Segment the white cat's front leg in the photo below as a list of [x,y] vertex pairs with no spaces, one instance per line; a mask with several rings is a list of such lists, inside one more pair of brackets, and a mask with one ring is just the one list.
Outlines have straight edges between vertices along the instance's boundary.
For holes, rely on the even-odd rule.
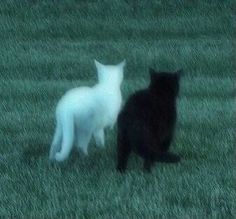
[[99,129],[101,130],[96,131],[93,133],[95,140],[97,146],[102,148],[105,147],[104,131],[103,129]]

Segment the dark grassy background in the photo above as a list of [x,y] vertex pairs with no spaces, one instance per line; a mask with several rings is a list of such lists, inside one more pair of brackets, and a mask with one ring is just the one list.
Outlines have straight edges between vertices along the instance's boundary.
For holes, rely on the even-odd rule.
[[[235,24],[234,1],[206,0],[151,1],[99,0],[40,0],[1,0],[0,6],[0,218],[156,218],[232,218],[235,213],[235,175],[234,167],[235,105],[235,55]],[[150,175],[143,172],[141,159],[133,155],[129,162],[127,172],[124,176],[116,173],[116,130],[106,132],[106,149],[102,150],[97,149],[92,141],[89,148],[89,157],[84,158],[74,152],[64,164],[50,165],[48,161],[48,153],[54,130],[54,112],[56,103],[65,91],[78,85],[93,85],[97,81],[93,59],[95,58],[106,64],[117,63],[126,57],[125,81],[122,85],[124,100],[134,91],[146,86],[148,82],[147,70],[149,66],[161,70],[176,70],[183,67],[184,73],[178,106],[179,118],[173,149],[184,157],[179,165],[157,164]]]

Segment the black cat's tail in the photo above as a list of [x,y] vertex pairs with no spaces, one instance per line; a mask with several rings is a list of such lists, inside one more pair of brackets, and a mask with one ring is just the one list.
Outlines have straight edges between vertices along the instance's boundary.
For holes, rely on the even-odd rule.
[[180,162],[181,159],[179,155],[169,152],[164,152],[166,153],[162,153],[157,156],[156,159],[157,162],[174,163]]

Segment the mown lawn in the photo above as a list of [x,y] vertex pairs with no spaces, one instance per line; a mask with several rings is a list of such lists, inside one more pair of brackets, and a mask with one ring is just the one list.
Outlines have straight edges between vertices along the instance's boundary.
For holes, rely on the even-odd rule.
[[[53,0],[1,0],[0,5],[0,218],[169,218],[232,218],[235,213],[235,150],[234,146],[235,132],[235,55],[235,24],[234,1],[206,0],[151,1],[99,0]],[[143,172],[141,159],[133,155],[129,161],[127,172],[123,175],[116,173],[116,129],[106,131],[106,149],[100,151],[92,141],[89,148],[89,157],[85,158],[74,152],[66,163],[50,165],[48,159],[48,154],[55,126],[54,112],[57,101],[65,91],[75,86],[95,84],[97,79],[93,59],[95,58],[104,63],[117,63],[126,57],[127,63],[122,91],[124,100],[135,90],[145,87],[148,83],[148,67],[170,71],[182,68],[184,72],[178,104],[179,117],[175,139],[171,148],[182,156],[181,163],[174,165],[157,163],[150,174]]]

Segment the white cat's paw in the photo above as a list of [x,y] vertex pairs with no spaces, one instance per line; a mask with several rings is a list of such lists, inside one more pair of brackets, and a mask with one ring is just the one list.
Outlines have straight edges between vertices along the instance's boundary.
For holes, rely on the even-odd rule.
[[101,148],[105,148],[105,143],[103,138],[102,141],[100,143],[99,147]]
[[61,162],[65,160],[66,158],[64,155],[59,152],[57,152],[55,156],[55,160],[59,162]]
[[97,138],[96,145],[96,146],[100,148],[104,148],[105,147],[105,143],[103,138],[98,140]]
[[88,156],[88,152],[87,149],[81,148],[81,150],[84,156]]
[[51,153],[49,156],[49,161],[52,162],[56,159],[54,157]]

